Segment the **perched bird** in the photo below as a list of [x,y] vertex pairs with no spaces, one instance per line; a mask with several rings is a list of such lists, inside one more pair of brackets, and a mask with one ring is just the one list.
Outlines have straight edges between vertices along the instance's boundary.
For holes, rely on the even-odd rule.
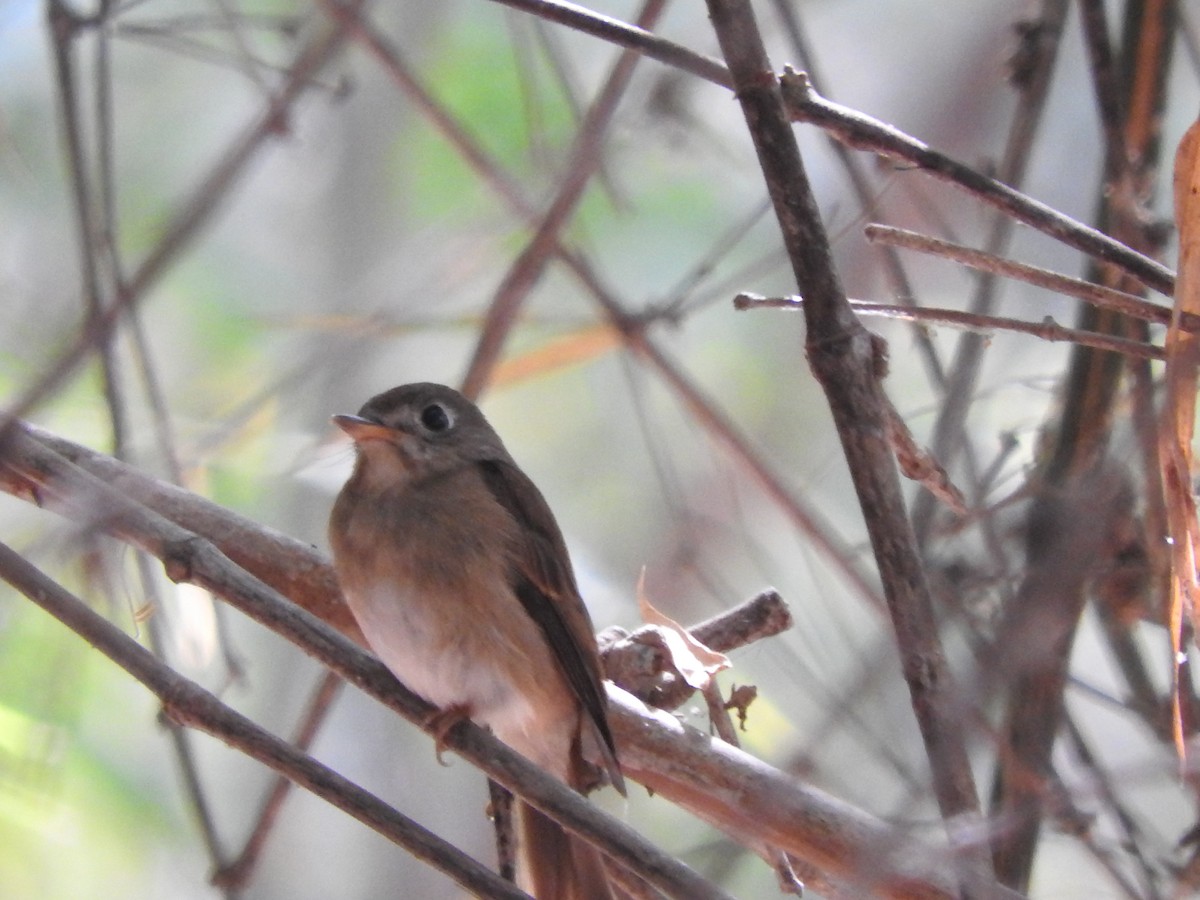
[[[579,594],[563,537],[541,492],[518,467],[478,408],[458,392],[441,384],[419,383],[397,387],[370,399],[356,415],[335,415],[332,420],[353,439],[358,453],[353,473],[336,500],[328,529],[338,577],[353,614],[374,651],[403,683],[441,710],[432,724],[441,732],[463,716],[491,729],[501,740],[572,787],[585,792],[607,778],[623,795],[625,791],[608,722],[600,662],[591,621]],[[613,897],[599,853],[533,808],[519,803],[518,820],[528,887],[539,900],[588,900]]]

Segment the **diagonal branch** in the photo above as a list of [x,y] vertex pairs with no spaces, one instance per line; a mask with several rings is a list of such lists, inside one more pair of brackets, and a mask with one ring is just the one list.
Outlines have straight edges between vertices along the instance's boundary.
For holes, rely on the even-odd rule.
[[932,177],[961,188],[986,204],[1068,246],[1118,267],[1149,287],[1169,297],[1173,292],[1175,275],[1170,269],[1116,240],[964,164],[942,154],[920,141],[883,122],[820,97],[799,73],[789,72],[781,79],[789,111],[796,121],[809,122],[825,129],[852,148],[874,152],[889,159],[916,166]]
[[[1173,295],[1174,273],[1160,263],[965,164],[950,158],[887,123],[821,97],[802,74],[788,70],[781,81],[789,115],[795,120],[815,124],[852,149],[865,150],[916,167],[935,178],[963,190],[1021,222],[1077,250],[1117,266],[1163,295]],[[615,19],[557,0],[494,0],[619,45],[636,49],[649,57],[723,87],[732,88],[733,82],[728,69],[709,57]]]
[[[521,306],[557,250],[559,235],[582,199],[584,191],[601,164],[603,138],[612,121],[618,104],[629,84],[640,55],[632,50],[625,50],[619,56],[599,95],[588,111],[577,134],[571,154],[567,172],[557,193],[539,224],[534,235],[507,272],[488,309],[474,352],[463,380],[462,390],[467,397],[476,398],[482,393],[499,358],[504,342],[515,323]],[[639,19],[639,25],[649,27],[656,22],[665,5],[665,0],[646,0]]]
[[[41,497],[49,499],[83,525],[107,531],[160,559],[171,580],[191,582],[229,601],[242,612],[296,644],[302,650],[413,723],[428,729],[435,708],[402,686],[379,661],[239,567],[210,542],[142,506],[38,444],[22,429],[11,438],[1,465],[38,487]],[[635,831],[605,813],[476,726],[464,722],[447,733],[443,742],[484,772],[672,897],[718,898],[726,896],[679,861],[657,849]]]
[[[381,664],[325,624],[285,600],[264,582],[287,586],[292,599],[301,599],[313,611],[336,620],[344,608],[329,565],[312,547],[250,521],[171,485],[159,483],[109,458],[75,447],[75,455],[88,470],[75,466],[47,445],[69,450],[75,445],[25,426],[5,448],[0,461],[0,490],[40,502],[50,502],[75,521],[90,522],[163,559],[172,578],[189,580],[213,591],[416,724],[424,723],[431,707],[400,687]],[[616,688],[610,690],[612,723],[628,775],[734,835],[755,834],[760,825],[780,848],[820,867],[835,879],[852,880],[865,871],[875,873],[878,896],[901,898],[948,898],[953,896],[937,851],[859,810],[683,725],[668,714],[649,710]],[[487,774],[531,800],[591,840],[598,810],[552,779],[528,786],[528,764],[517,776],[512,753],[470,724],[449,732],[446,743]],[[229,561],[235,551],[246,572]]]
[[528,896],[443,839],[393,809],[362,788],[257,725],[190,680],[183,677],[37,569],[8,546],[0,543],[0,577],[62,622],[152,691],[161,701],[165,715],[174,722],[206,732],[269,767],[337,807],[416,856],[444,872],[471,892],[491,897],[524,898]]

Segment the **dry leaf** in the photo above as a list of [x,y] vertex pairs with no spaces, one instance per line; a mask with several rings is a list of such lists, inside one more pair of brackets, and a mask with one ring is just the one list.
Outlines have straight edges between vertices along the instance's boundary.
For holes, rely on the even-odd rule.
[[730,692],[729,698],[725,705],[725,710],[736,710],[740,730],[745,731],[749,706],[757,697],[757,687],[753,685],[735,685]]
[[693,637],[684,627],[656,609],[647,599],[644,588],[645,574],[644,569],[637,584],[637,596],[640,613],[647,624],[656,626],[664,640],[674,666],[690,687],[699,690],[704,690],[715,674],[731,665],[727,656],[711,649]]
[[886,411],[888,418],[888,438],[900,469],[906,478],[918,482],[957,515],[966,516],[968,512],[963,494],[951,480],[947,472],[931,453],[918,445],[911,432],[889,398],[886,402]]
[[1175,161],[1174,194],[1180,253],[1172,318],[1165,341],[1166,359],[1166,396],[1159,429],[1158,447],[1170,533],[1172,577],[1170,623],[1173,654],[1174,732],[1177,753],[1182,762],[1185,752],[1182,719],[1179,706],[1178,680],[1183,651],[1181,641],[1184,615],[1194,618],[1197,589],[1196,569],[1198,532],[1192,484],[1192,448],[1198,371],[1200,367],[1200,342],[1195,332],[1183,326],[1200,310],[1200,121],[1189,127],[1178,148]]
[[492,386],[510,384],[567,367],[585,363],[604,355],[620,345],[621,339],[617,331],[604,323],[584,329],[575,331],[542,344],[530,351],[506,360],[497,366],[494,376],[489,380]]

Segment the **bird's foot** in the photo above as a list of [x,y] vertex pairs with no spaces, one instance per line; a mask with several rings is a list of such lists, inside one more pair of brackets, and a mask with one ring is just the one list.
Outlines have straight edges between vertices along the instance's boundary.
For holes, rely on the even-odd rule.
[[427,717],[423,723],[426,730],[431,731],[435,738],[435,753],[438,763],[444,766],[448,765],[441,756],[447,748],[446,743],[446,736],[451,728],[460,722],[470,718],[469,709],[465,704],[456,704],[436,711]]

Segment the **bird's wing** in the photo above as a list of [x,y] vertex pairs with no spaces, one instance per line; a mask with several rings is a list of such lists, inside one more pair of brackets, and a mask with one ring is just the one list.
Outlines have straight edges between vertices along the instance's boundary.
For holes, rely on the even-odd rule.
[[517,521],[523,544],[518,550],[515,575],[515,592],[525,610],[543,632],[572,690],[580,700],[598,741],[611,782],[624,796],[625,788],[615,754],[615,745],[608,725],[600,662],[591,622],[574,580],[563,538],[548,505],[534,484],[513,463],[503,460],[484,460],[478,464],[485,483],[497,500]]

